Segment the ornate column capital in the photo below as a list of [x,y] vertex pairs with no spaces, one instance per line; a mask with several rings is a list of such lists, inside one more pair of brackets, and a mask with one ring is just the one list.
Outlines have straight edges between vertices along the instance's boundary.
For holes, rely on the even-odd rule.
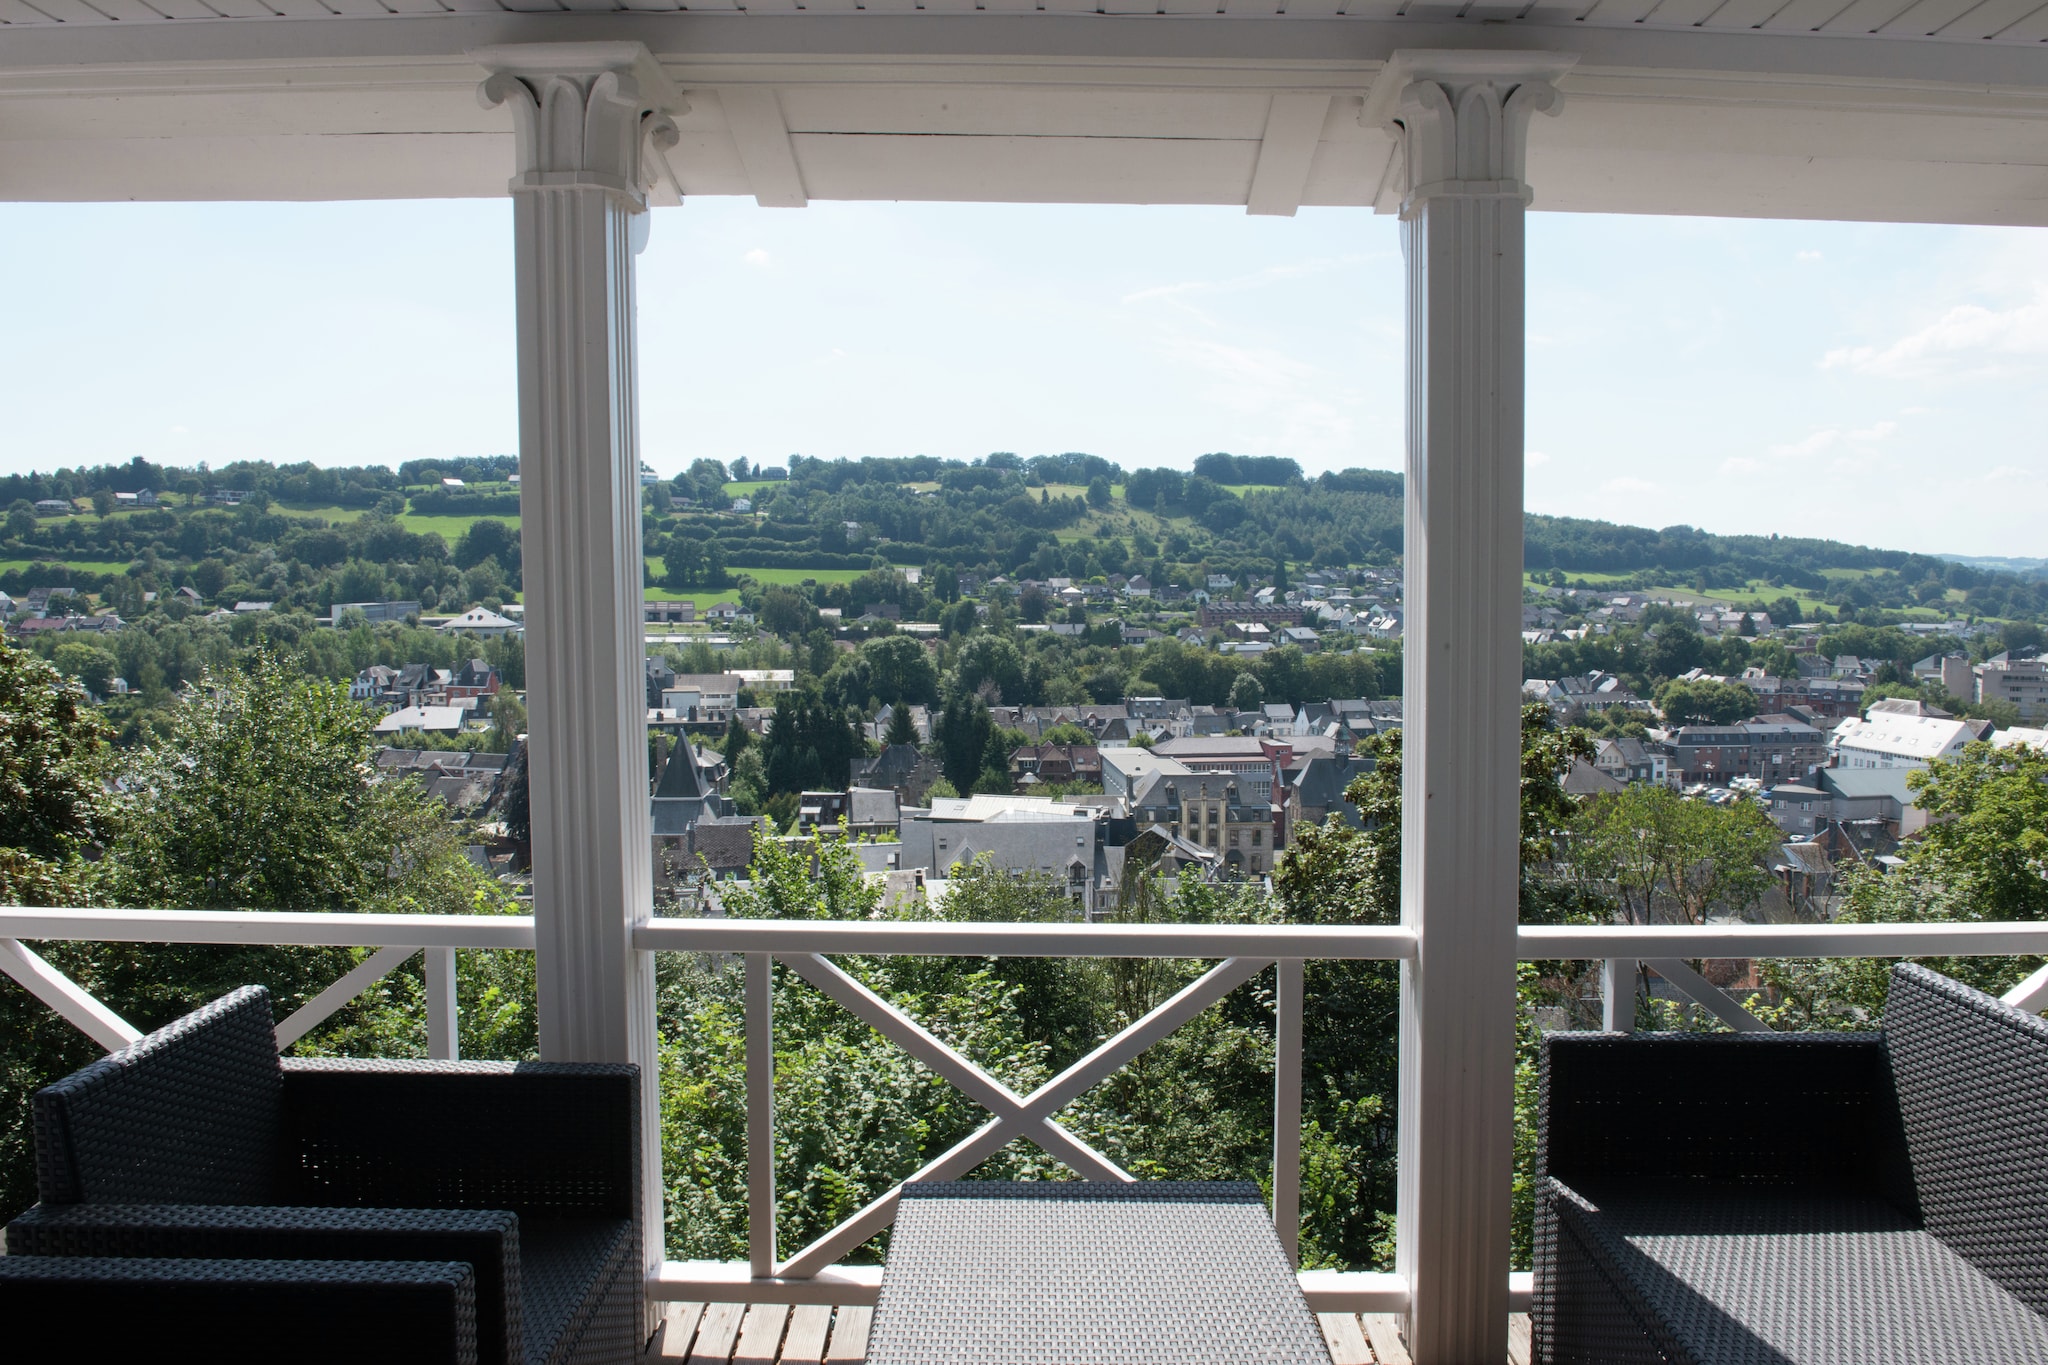
[[1558,114],[1563,99],[1553,83],[1577,62],[1576,54],[1505,51],[1401,50],[1394,53],[1370,88],[1360,119],[1362,125],[1385,128],[1395,138],[1395,155],[1374,202],[1382,212],[1397,205],[1403,219],[1412,218],[1424,203],[1435,197],[1514,198],[1526,205],[1533,195],[1524,178],[1528,125],[1534,114]]
[[644,45],[637,42],[504,44],[469,54],[491,73],[477,90],[484,108],[508,107],[513,114],[517,151],[516,172],[507,186],[513,195],[567,189],[596,189],[608,192],[627,212],[642,212],[653,196],[679,202],[679,190],[664,153],[680,140],[672,115],[687,112],[687,103]]

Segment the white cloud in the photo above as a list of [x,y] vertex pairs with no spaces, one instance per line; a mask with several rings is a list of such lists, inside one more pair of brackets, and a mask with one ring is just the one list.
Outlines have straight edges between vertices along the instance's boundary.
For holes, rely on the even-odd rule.
[[2048,286],[2036,283],[2028,300],[1994,308],[1971,303],[1952,307],[1936,320],[1909,332],[1884,346],[1837,347],[1826,352],[1820,366],[1895,379],[1935,379],[1953,377],[1993,377],[2048,357]]
[[[1818,429],[1799,441],[1771,446],[1771,453],[1780,457],[1801,458],[1816,456],[1842,442],[1865,445],[1886,439],[1896,434],[1901,429],[1897,420],[1878,420],[1866,428],[1850,429],[1834,426]],[[1739,460],[1752,470],[1758,467],[1753,461]],[[1739,461],[1732,460],[1724,465],[1724,472]]]
[[1731,457],[1721,462],[1720,471],[1723,475],[1736,476],[1762,472],[1766,467],[1763,461],[1748,457]]
[[745,253],[743,259],[746,264],[759,268],[767,268],[771,263],[771,258],[769,252],[761,248],[755,248]]
[[2031,480],[2037,477],[2033,472],[2013,465],[2003,464],[1995,467],[1983,476],[1983,482],[2021,481]]
[[1842,434],[1840,428],[1831,427],[1818,430],[1799,441],[1771,446],[1771,452],[1775,455],[1794,458],[1814,456],[1831,447],[1839,440]]
[[1805,263],[1818,262],[1823,259],[1823,253],[1818,250],[1802,250],[1797,253],[1795,258],[1798,262]]
[[1525,468],[1532,469],[1546,465],[1551,462],[1551,457],[1546,453],[1539,451],[1525,451]]
[[1655,483],[1632,477],[1623,477],[1610,480],[1602,485],[1602,491],[1611,494],[1646,494],[1654,491],[1659,487]]

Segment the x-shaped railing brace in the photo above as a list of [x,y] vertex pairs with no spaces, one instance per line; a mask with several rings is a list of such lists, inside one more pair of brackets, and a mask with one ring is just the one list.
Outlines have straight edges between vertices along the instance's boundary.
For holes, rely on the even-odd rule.
[[[1132,1182],[1132,1176],[1056,1121],[1054,1114],[1273,963],[1271,959],[1228,958],[1028,1095],[1020,1096],[820,954],[791,955],[780,958],[790,968],[990,1112],[992,1119],[911,1176],[909,1181],[938,1181],[962,1176],[1020,1136],[1031,1141],[1087,1179]],[[898,1184],[775,1269],[777,1278],[809,1278],[839,1260],[893,1221],[903,1185]]]

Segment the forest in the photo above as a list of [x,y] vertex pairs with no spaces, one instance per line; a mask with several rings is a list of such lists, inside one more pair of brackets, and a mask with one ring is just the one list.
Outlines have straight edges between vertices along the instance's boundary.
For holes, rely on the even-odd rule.
[[[706,459],[646,487],[642,533],[649,589],[679,593],[732,589],[747,571],[852,573],[890,567],[927,569],[939,593],[960,575],[1040,578],[1143,574],[1160,585],[1198,586],[1213,572],[1244,580],[1313,569],[1397,566],[1403,540],[1403,476],[1361,468],[1306,477],[1292,459],[1211,452],[1192,459],[1190,471],[1123,467],[1095,455],[990,455],[974,462],[918,457],[828,461],[793,455],[776,477]],[[192,586],[213,602],[231,594],[309,610],[396,594],[447,611],[519,592],[516,459],[497,456],[340,468],[258,462],[178,469],[144,462],[0,477],[0,592],[69,585],[126,603],[124,578],[140,593]],[[2048,615],[2048,576],[1797,535],[1725,536],[1685,526],[1647,528],[1530,514],[1525,520],[1525,566],[1551,584],[1688,591],[1742,601],[1784,597],[1857,613],[1949,613],[2034,621]],[[76,499],[74,515],[38,516],[36,502]],[[154,492],[157,507],[122,507],[119,493]]]

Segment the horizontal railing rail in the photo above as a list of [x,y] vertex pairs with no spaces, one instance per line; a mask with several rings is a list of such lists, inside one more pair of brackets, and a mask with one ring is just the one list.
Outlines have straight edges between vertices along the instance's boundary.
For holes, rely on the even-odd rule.
[[[991,1121],[928,1165],[920,1175],[957,1174],[1014,1137],[1028,1137],[1091,1178],[1130,1178],[1052,1119],[1059,1106],[1269,966],[1276,967],[1274,1209],[1284,1242],[1293,1253],[1299,1200],[1301,966],[1307,959],[1413,961],[1417,935],[1401,925],[976,924],[934,921],[789,921],[659,917],[635,926],[636,949],[731,954],[745,963],[749,1147],[750,1262],[667,1262],[650,1278],[649,1293],[659,1299],[873,1304],[879,1285],[878,1269],[834,1263],[891,1221],[899,1185],[786,1261],[778,1254],[773,1227],[771,962],[780,961],[991,1111]],[[455,949],[533,950],[533,917],[249,911],[0,907],[0,968],[110,1051],[136,1039],[138,1031],[21,942],[60,941],[355,947],[376,950],[278,1025],[281,1048],[295,1041],[377,981],[424,950],[430,1056],[456,1056]],[[1197,959],[1218,963],[1206,975],[1029,1095],[1016,1094],[831,963],[832,955]],[[1517,958],[1601,962],[1606,1028],[1632,1029],[1635,991],[1644,968],[1739,1032],[1769,1027],[1689,964],[1703,960],[2048,955],[2048,923],[1663,925],[1518,926]],[[1385,1273],[1304,1271],[1299,1280],[1315,1311],[1402,1312],[1409,1305],[1406,1279]],[[2048,1008],[2048,967],[2004,997],[2024,1009]],[[1529,1276],[1510,1276],[1510,1306],[1527,1309]]]
[[202,944],[499,949],[534,949],[534,920],[529,914],[505,916],[145,909],[0,907],[0,937],[35,940]]
[[991,924],[926,921],[845,921],[659,918],[644,922],[635,929],[634,946],[648,950],[937,956],[1215,959],[1231,957],[1408,960],[1416,955],[1416,935],[1407,926],[1353,926],[1009,923]]

